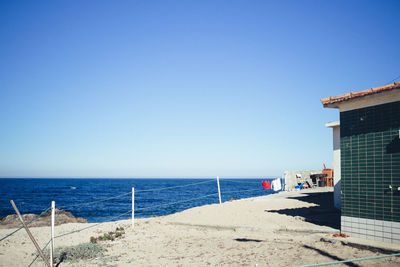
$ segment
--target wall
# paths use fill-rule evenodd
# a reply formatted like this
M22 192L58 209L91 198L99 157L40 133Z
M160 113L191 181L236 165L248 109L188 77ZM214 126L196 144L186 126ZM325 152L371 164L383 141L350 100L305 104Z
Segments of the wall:
M338 209L342 208L341 207L341 176L340 147L340 122L332 122L325 124L326 127L331 128L332 128L333 144L333 158L332 167L333 171L334 193L334 206Z
M342 208L341 207L341 173L340 142L340 124L339 126L333 127L333 159L332 168L334 172L333 174L334 176L334 206L338 209Z
M400 141L399 137L400 123L400 101L380 105L345 111L341 110L340 117L341 137L340 141L341 151L342 212L342 231L351 235L389 242L400 243L400 191L396 191L400 184Z

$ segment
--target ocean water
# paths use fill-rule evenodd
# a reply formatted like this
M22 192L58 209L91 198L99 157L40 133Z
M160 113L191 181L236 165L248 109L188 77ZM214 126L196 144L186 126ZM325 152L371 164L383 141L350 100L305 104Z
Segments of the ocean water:
M125 219L131 216L130 211L132 207L131 192L133 186L135 190L135 218L167 215L190 208L203 205L218 203L218 191L216 179L81 179L15 179L1 178L0 183L0 217L15 213L10 203L10 199L14 201L22 214L32 213L39 214L51 205L51 201L55 201L56 207L69 211L75 216L82 217L91 222L100 222ZM275 192L271 190L266 190L261 186L261 182L272 179L220 179L221 195L223 201L266 195ZM106 201L99 201L108 198L113 198ZM86 204L88 202L95 202Z

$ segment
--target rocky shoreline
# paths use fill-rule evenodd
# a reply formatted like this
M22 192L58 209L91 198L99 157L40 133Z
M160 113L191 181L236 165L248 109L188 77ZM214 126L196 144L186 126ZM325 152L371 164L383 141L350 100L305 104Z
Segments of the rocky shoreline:
M89 222L85 219L80 217L76 217L70 212L62 210L56 209L55 212L55 226L60 225L68 223L86 223ZM0 228L3 229L17 228L22 226L21 222L16 214L12 214L14 215L9 215L4 218L0 218ZM42 214L39 218L29 225L29 227L35 227L50 226L51 222L51 211L49 210ZM34 219L39 215L36 214L26 214L22 215L24 222L28 222Z

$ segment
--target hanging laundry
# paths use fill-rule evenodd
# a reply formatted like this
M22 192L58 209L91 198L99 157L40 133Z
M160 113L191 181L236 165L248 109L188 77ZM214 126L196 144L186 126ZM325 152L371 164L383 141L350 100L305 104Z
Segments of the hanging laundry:
M276 178L278 179L274 179L272 182L272 188L274 191L278 191L282 189L281 181L280 178Z
M266 189L264 190L271 189L271 186L269 181L264 181L260 184L262 184L262 186Z

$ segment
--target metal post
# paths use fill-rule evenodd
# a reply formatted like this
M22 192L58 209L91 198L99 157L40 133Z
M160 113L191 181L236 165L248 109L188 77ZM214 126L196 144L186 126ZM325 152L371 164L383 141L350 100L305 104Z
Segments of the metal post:
M132 227L134 227L134 187L132 187Z
M219 177L217 175L217 179L218 191L219 199L219 203L222 204L221 197L220 185L219 181Z
M46 265L46 266L50 267L50 265L48 261L45 257L41 249L25 223L20 213L13 200L10 200L11 203L19 218L29 237L33 243L37 250L39 254L43 260Z
M51 267L53 267L54 249L54 235L55 215L55 201L52 201L51 204L51 241L50 258L50 263Z

